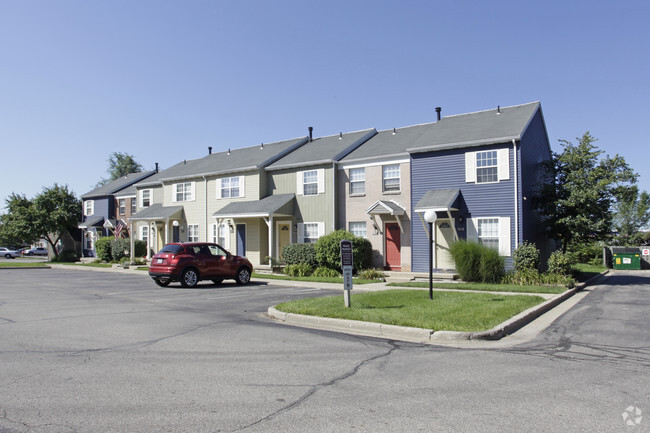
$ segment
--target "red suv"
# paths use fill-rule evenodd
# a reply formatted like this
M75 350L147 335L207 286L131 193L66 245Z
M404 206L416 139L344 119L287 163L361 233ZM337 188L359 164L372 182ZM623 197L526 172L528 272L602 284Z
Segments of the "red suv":
M158 285L164 287L175 281L179 281L183 287L194 287L201 280L212 280L215 284L219 284L225 279L234 279L239 284L247 284L250 280L253 268L249 260L244 257L232 255L217 244L209 243L173 243L165 246L158 253L153 256L148 273Z

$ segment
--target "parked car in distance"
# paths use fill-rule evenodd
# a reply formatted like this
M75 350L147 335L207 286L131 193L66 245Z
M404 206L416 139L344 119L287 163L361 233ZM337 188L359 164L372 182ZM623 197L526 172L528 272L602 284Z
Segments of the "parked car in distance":
M19 252L5 247L0 247L0 256L2 256L8 259L15 258L21 255L20 254Z
M35 248L29 249L23 252L23 254L28 256L39 255L48 255L48 250L44 247L39 247Z
M247 284L250 280L253 268L249 260L244 257L233 255L217 244L211 243L173 243L164 246L158 253L153 256L148 273L158 285L164 287L173 282L180 282L183 287L195 287L200 280L212 280L214 284L219 284L225 279L234 279L237 284Z

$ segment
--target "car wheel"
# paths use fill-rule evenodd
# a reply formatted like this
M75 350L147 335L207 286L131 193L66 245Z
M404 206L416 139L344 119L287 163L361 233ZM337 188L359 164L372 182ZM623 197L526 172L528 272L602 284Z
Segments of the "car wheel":
M223 279L213 279L212 282L216 285L218 285L222 283Z
M5 254L5 258L8 259L12 258L11 254Z
M183 271L181 275L181 284L183 287L190 288L196 286L199 280L198 270L190 268Z
M172 279L164 278L154 278L155 283L160 286L162 287L166 287L170 284L171 280Z
M241 267L237 272L235 279L237 284L241 285L249 283L251 275L250 270L246 267Z

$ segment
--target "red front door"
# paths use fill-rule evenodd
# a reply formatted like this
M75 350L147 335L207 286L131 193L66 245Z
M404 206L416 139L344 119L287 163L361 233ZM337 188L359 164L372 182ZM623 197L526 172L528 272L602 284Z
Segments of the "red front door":
M386 268L390 270L401 270L401 237L399 225L396 223L387 223L385 226L385 244L386 264Z

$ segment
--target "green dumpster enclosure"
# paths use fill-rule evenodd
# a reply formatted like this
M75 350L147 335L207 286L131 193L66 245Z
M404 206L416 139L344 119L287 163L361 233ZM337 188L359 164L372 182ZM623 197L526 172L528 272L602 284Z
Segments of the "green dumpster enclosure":
M619 270L641 270L641 251L637 248L612 248L612 254L613 268Z

